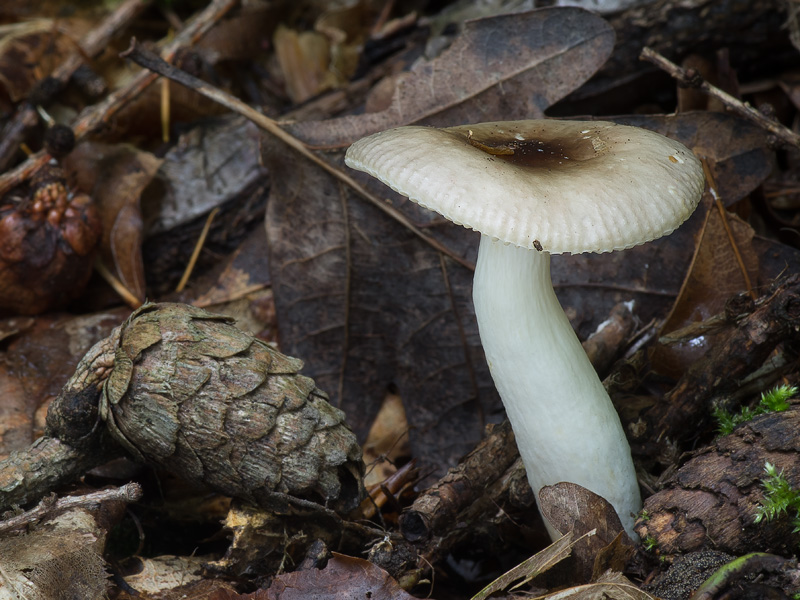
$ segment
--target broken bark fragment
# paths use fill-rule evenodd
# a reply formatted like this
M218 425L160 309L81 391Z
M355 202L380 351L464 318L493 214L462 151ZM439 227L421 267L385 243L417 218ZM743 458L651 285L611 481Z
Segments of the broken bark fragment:
M684 553L711 548L736 555L761 550L787 555L794 552L797 536L793 535L790 515L770 522L755 523L758 508L764 499L761 483L766 461L776 465L793 487L800 487L800 466L796 459L800 446L800 410L762 415L739 427L730 435L720 438L711 446L682 466L668 482L667 487L646 500L643 513L634 527L642 539L651 538L660 554Z

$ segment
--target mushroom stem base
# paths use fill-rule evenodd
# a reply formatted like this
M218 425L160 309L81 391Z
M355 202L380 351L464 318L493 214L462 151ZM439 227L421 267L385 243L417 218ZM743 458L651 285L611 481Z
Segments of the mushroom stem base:
M608 500L616 510L627 532L633 536L632 524L641 506L640 494L628 443L616 411L555 295L550 276L550 254L509 245L483 234L474 279L473 298L482 342L491 373L516 436L517 444L538 503L538 492L542 487L566 481L583 486ZM552 537L558 535L547 525Z

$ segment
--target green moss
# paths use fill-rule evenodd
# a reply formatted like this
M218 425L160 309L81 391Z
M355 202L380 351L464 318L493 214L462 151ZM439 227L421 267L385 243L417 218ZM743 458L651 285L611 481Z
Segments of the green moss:
M748 422L758 415L786 411L790 405L788 400L798 394L797 386L780 385L767 392L762 393L760 401L756 407L743 407L739 413L734 414L722 409L715 409L713 415L719 424L717 430L720 435L728 435L740 424Z
M766 475L761 482L764 489L764 502L758 508L756 512L755 523L773 520L783 515L791 515L794 534L800 532L800 490L794 489L781 471L779 472L773 463L765 462L765 471Z

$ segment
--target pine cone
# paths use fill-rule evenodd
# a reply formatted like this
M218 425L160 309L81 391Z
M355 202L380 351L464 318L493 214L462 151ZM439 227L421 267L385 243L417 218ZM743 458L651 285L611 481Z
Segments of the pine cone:
M303 362L283 355L232 325L231 320L185 304L146 304L89 353L48 413L48 434L74 444L87 432L87 382L94 391L101 382L99 412L113 438L138 459L158 466L191 481L200 482L220 492L272 509L285 505L288 496L317 502L344 513L356 508L363 494L361 450L353 433L345 426L343 413L328 403L326 395L307 377L298 374ZM76 408L83 416L75 420Z

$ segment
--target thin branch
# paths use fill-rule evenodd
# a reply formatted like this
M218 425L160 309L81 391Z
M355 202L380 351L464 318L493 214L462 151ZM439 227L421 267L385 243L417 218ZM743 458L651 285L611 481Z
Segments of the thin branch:
M704 93L718 99L727 107L738 114L754 122L774 135L787 144L800 147L800 136L778 122L766 116L748 104L741 101L707 82L694 69L683 69L646 46L640 54L640 59L653 63L674 78L683 86L698 89Z
M129 82L125 87L110 95L104 101L86 109L73 125L76 141L105 124L125 106L139 95L159 77L150 71L142 71ZM172 60L180 49L194 44L201 38L232 8L237 4L239 0L214 0L202 11L181 31L168 43L164 45L160 55L166 61ZM30 177L50 159L50 155L42 150L31 156L22 164L0 176L0 196Z
M448 248L423 232L395 208L373 195L346 173L316 155L302 142L281 128L277 122L257 111L237 98L169 64L152 53L140 48L133 38L130 48L120 55L153 72L168 78L247 118L262 129L280 140L307 159L349 187L377 208L402 225L432 247L469 269L474 270L473 264L454 253Z
M50 75L49 79L56 81L59 85L52 88L54 92L66 84L78 68L86 62L86 57L94 57L104 50L115 34L124 28L152 2L152 0L127 0L121 4L96 27L89 32L81 41L79 49L69 55ZM26 101L19 106L13 118L9 120L0 135L0 167L6 166L14 155L27 129L37 123L36 107Z
M141 486L137 483L130 483L120 487L102 490L82 495L62 497L56 500L53 496L43 499L35 508L0 522L0 534L9 531L38 522L47 516L78 507L86 507L109 501L122 501L127 503L134 502L141 498L143 491Z

